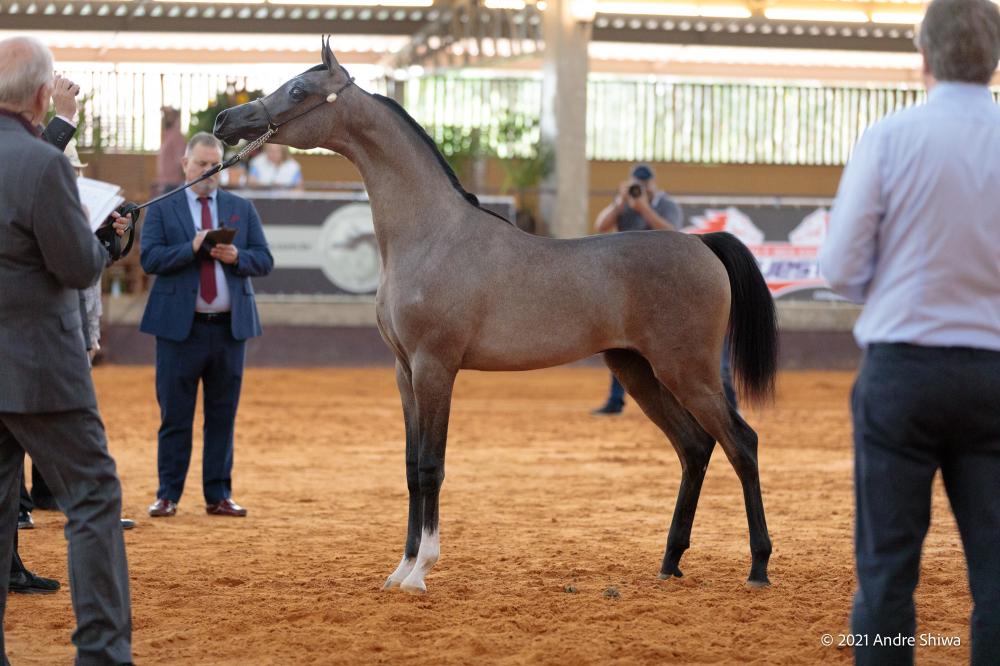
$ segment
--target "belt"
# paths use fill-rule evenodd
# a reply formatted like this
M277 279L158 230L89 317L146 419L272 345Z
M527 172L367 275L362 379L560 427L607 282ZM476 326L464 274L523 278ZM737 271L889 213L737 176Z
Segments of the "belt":
M231 313L229 312L209 313L195 312L194 317L194 321L211 324L229 324L231 321Z

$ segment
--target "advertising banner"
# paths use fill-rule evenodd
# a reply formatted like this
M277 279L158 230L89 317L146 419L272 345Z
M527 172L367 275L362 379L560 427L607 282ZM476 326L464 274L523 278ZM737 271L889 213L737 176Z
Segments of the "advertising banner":
M677 197L685 216L685 232L698 234L719 231L729 231L747 245L756 258L773 296L777 299L822 301L843 300L829 289L819 272L818 255L826 235L831 199L717 198Z
M276 265L270 276L253 280L257 294L292 296L373 297L379 283L380 261L367 193L281 192L249 191L239 193L251 199L259 212ZM831 200L717 197L675 197L685 215L684 232L697 234L719 231L729 231L747 245L756 258L774 298L798 300L841 300L829 290L818 270L818 253L826 234ZM482 206L512 220L516 211L514 197L482 196Z

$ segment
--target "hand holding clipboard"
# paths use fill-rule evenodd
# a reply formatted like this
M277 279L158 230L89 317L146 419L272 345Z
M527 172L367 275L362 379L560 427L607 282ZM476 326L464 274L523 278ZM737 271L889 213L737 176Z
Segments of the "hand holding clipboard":
M218 246L231 245L237 234L238 230L234 228L228 228L225 227L212 230L206 233L197 253L197 258L203 260L219 259L225 263L235 263L226 261L221 257L212 256L212 250Z

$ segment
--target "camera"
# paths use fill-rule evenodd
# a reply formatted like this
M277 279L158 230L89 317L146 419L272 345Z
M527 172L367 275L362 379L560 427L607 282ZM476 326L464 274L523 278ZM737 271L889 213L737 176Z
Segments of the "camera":
M627 190L629 197L636 199L643 195L643 189L641 185L637 183L633 183Z

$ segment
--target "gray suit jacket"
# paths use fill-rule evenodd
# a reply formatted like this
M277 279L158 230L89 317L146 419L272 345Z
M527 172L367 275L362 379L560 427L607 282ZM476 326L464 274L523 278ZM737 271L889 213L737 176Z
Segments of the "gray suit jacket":
M61 151L29 134L16 120L0 115L0 259L0 412L33 413L60 411L97 406L82 333L78 291L94 283L104 267L108 256L91 231L81 208L74 173Z

